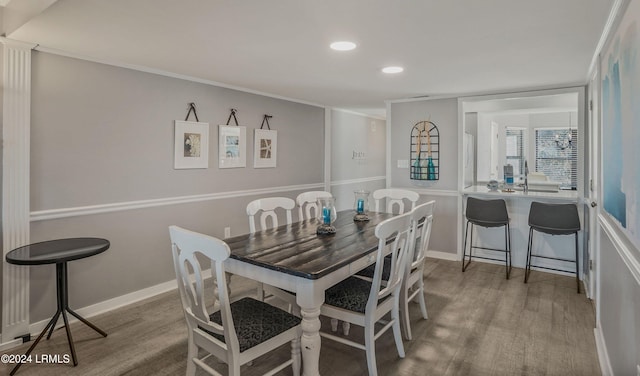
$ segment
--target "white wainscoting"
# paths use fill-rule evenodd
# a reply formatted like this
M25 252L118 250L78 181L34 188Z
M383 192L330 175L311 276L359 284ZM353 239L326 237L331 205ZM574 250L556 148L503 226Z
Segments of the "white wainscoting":
M600 366L602 374L602 376L614 376L608 353L605 341L603 336L601 327L598 322L598 326L594 329L594 333L597 352Z
M611 242L613 246L632 276L637 285L636 288L640 288L640 263L636 255L637 251L633 247L627 240L621 237L620 230L616 228L617 226L607 214L598 214L598 222L602 229ZM598 356L603 376L614 376L613 369L609 355L609 351L606 344L604 335L600 321L600 317L597 317L597 325L594 331ZM602 284L604 276L598 275L600 285ZM602 308L598 307L600 312ZM613 336L615 342L615 333ZM601 253L600 257L602 257L602 248ZM598 304L602 304L601 300ZM612 345L615 347L615 343Z
M612 242L616 250L635 279L636 283L640 286L640 263L636 257L633 254L626 241L620 237L610 219L605 215L600 214L598 218L600 225Z

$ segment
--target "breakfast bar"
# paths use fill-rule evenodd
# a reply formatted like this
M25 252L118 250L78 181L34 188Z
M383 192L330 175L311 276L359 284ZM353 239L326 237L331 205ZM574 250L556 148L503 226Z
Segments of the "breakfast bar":
M560 190L555 192L530 190L526 193L522 190L515 190L510 192L501 190L491 191L484 185L476 185L465 188L462 192L464 201L468 197L474 197L482 199L504 199L509 213L511 233L512 262L515 267L524 268L526 264L526 256L529 227L528 222L529 210L532 202L555 203L572 203L577 204L579 199L577 191L571 190ZM568 237L558 236L545 236L540 239L536 238L536 246L537 252L551 257L566 258L572 258L574 251L572 239ZM492 229L478 228L476 240L481 246L489 248L504 247L504 233L498 229ZM544 260L538 263L544 266L560 269L567 268L561 262L550 260ZM479 250L474 252L488 257L495 256ZM464 220L465 216L464 209L467 205L463 204L462 220L464 229ZM463 234L459 244L463 244L464 234Z

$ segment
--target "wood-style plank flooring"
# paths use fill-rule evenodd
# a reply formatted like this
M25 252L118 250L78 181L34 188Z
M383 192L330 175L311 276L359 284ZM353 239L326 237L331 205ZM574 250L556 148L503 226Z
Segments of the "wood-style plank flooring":
M411 304L411 320L414 340L404 342L406 358L398 358L391 332L384 333L376 343L379 375L600 375L593 330L595 318L592 303L582 294L576 294L574 278L534 271L528 284L523 284L523 270L514 268L510 281L504 279L504 266L474 262L464 274L460 270L460 263L427 258L425 277L429 320L422 320L418 304ZM183 375L186 368L186 327L177 291L173 291L89 319L109 334L105 339L81 323L73 323L71 328L79 361L77 368L66 364L24 364L16 375L155 375ZM365 352L323 338L320 363L321 375L367 375ZM290 349L285 346L242 368L243 376L260 375L269 367L291 355ZM70 354L64 329L57 329L50 340L42 339L33 354ZM231 289L247 289L248 284L233 277ZM28 343L4 353L19 354L25 353ZM361 338L362 330L352 326L350 337ZM212 360L214 367L226 375L226 366ZM0 363L0 374L8 374L12 367ZM330 327L328 320L323 320L323 331ZM288 367L280 375L291 375Z

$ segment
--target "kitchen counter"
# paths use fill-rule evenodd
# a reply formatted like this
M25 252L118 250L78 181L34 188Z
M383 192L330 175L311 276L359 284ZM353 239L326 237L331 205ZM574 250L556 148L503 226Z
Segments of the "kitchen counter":
M465 188L462 192L463 195L468 195L501 198L519 198L545 201L545 202L558 200L564 202L571 202L578 203L578 192L571 190L560 190L556 192L531 191L525 192L520 190L516 190L512 192L505 192L501 190L495 191L490 191L485 185L476 185Z

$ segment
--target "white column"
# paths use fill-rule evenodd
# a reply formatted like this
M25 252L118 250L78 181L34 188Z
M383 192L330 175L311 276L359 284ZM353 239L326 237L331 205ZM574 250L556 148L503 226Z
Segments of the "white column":
M8 264L4 258L10 250L29 243L30 212L29 201L30 153L30 109L31 87L31 50L34 46L2 38L0 40L3 45L3 103L2 208L3 267L2 274L3 281L2 296L2 325L1 329L2 343L7 343L18 337L29 333L29 267Z
M324 155L324 190L331 193L331 172L332 156L331 152L332 148L332 109L328 107L325 107L325 115L324 138L324 148L325 146Z

